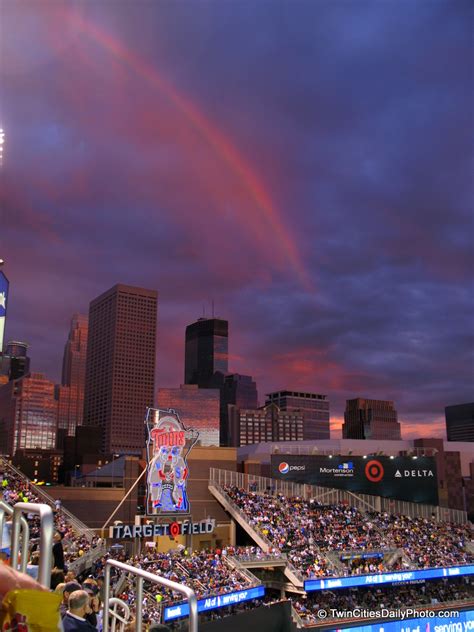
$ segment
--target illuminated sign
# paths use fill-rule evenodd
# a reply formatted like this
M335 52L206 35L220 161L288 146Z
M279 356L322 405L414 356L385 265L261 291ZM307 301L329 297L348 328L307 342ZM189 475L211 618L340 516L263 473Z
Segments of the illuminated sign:
M463 566L444 568L438 568L377 574L357 576L328 578L320 580L305 580L304 585L305 591L309 592L313 591L383 584L392 584L403 582L451 577L474 575L474 565Z
M0 271L0 353L3 349L4 334L6 317L8 297L9 283L7 278L4 273Z
M459 611L446 606L444 614L448 613L452 616L436 616L436 611L429 609L423 611L423 617L415 618L408 618L412 612L418 610L415 608L410 608L405 611L407 618L403 620L383 622L369 625L349 627L335 627L331 629L326 628L324 632L340 632L343 630L349 630L352 632L459 632L468 632L474 629L474 610ZM422 610L420 607L418 611Z
M193 535L213 532L215 528L215 519L208 519L197 523L192 523L191 521L179 522L174 522L166 524L127 525L116 525L109 528L109 537L116 539L138 538L147 537L170 536L175 537L179 535Z
M198 600L198 613L206 611L235 605L249 600L262 598L265 594L265 587L261 585L249 589L215 596L204 599ZM183 617L189 616L189 606L187 602L181 604L165 607L164 612L164 621L168 621Z
M399 456L392 458L385 456L372 457L333 455L329 456L317 455L301 455L280 454L271 456L272 477L303 484L309 484L345 490L354 493L360 493L433 505L438 505L438 490L435 458L431 457L420 457L416 458Z
M178 415L173 409L163 410L148 408L145 423L148 431L147 446L147 489L146 514L152 516L160 516L186 514L190 514L190 507L187 491L187 480L189 476L187 457L191 449L198 440L199 433L193 429L186 429L180 420Z

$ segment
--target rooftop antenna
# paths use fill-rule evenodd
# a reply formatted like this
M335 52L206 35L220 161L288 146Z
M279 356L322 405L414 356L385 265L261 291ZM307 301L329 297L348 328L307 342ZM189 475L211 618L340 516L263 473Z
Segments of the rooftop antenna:
M214 318L214 299L212 299L212 318Z

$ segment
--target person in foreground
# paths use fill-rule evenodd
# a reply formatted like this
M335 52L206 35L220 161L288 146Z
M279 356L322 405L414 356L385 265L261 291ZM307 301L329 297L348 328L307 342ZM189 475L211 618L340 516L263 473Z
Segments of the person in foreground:
M84 590L78 590L71 593L69 597L68 609L62 621L64 632L97 632L97 629L87 621L85 617L90 611L90 595Z

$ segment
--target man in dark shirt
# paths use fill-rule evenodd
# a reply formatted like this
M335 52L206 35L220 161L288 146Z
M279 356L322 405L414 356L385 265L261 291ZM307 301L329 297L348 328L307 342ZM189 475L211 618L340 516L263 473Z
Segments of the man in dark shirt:
M56 531L53 538L54 542L52 550L53 554L53 567L64 571L65 569L64 553L63 549L62 540L64 536L60 531Z
M72 593L69 598L69 607L67 612L62 621L63 628L64 632L97 632L97 629L88 622L85 617L90 612L90 608L89 604L90 598L87 592L83 590L79 590Z

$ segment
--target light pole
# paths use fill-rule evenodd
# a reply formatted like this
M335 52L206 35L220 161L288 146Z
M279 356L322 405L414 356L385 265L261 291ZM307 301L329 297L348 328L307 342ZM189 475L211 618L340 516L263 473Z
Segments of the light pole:
M77 486L78 470L79 467L80 469L80 465L78 464L76 464L75 467L75 486Z
M110 486L114 487L114 476L115 458L120 456L120 454L113 454L112 457L113 458L112 463L112 485Z

